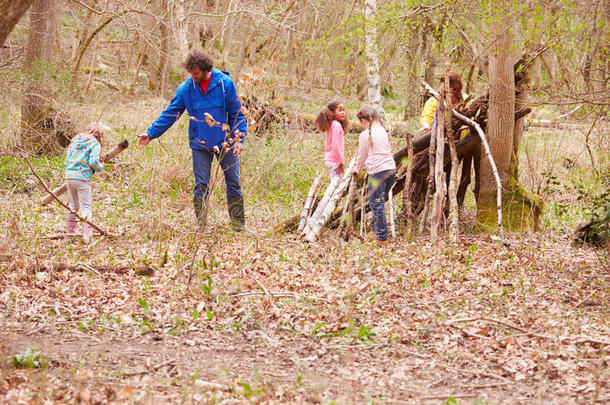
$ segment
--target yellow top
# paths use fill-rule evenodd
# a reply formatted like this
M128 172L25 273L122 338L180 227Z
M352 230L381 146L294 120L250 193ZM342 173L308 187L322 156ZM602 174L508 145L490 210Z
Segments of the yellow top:
M434 97L430 97L426 102L423 108L422 113L420 117L420 124L421 128L430 128L432 124L434 113L434 111L438 104L438 100ZM464 138L468 133L468 127L467 129L462 130L461 134L460 139ZM469 96L463 93L463 101ZM468 101L467 105L471 103Z

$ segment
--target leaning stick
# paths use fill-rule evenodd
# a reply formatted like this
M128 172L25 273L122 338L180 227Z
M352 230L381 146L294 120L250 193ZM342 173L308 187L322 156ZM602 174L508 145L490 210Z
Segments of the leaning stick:
M314 213L310 216L305 225L301 233L304 236L308 235L313 227L317 222L322 214L326 206L334 194L335 191L341 180L341 177L335 177L331 179L323 197L319 203Z
M392 188L393 190L393 185L390 189L388 197L389 201L389 207L390 225L390 229L392 237L395 238L396 236L395 226L394 213L393 193Z
M115 157L127 148L129 144L127 140L124 140L118 144L115 148L103 155L100 159L102 162L106 162L110 160ZM67 188L66 184L62 184L62 185L54 189L52 192L53 195L50 194L46 196L41 200L41 204L45 206L50 203L54 199L52 195L59 196L66 192Z
M339 235L346 241L348 241L350 235L353 231L354 211L354 200L356 196L357 180L357 175L352 173L351 178L349 185L348 193L342 214L342 220Z
M368 180L368 175L365 175L361 192L361 196L360 219L360 235L364 240L366 231L365 216L365 204L364 199L365 199Z
M299 224L297 229L297 233L299 233L303 230L310 215L314 200L321 180L324 172L320 172L313 182L310 188L302 210L300 217Z
M33 168L29 160L24 156L24 158L34 176L37 178L45 190L51 195L53 199L57 200L59 204L65 208L71 213L75 215L79 220L88 224L105 236L109 236L109 233L105 231L95 224L80 215L63 202L55 195L52 192L36 172Z
M356 158L353 158L346 170L340 183L338 184L333 193L319 215L314 219L314 217L310 218L310 220L314 220L312 223L309 231L306 236L306 240L309 242L315 242L323 228L330 218L336 207L338 202L342 197L347 187L352 176L352 172L356 163ZM316 212L321 209L319 208Z
M503 235L502 220L502 187L500 177L489 147L489 145L486 139L483 131L479 124L463 115L454 109L452 109L453 115L475 128L484 146L487 158L488 158L497 184L497 200L498 220L498 224L501 236ZM430 85L423 81L422 84L436 99L440 99L439 95Z

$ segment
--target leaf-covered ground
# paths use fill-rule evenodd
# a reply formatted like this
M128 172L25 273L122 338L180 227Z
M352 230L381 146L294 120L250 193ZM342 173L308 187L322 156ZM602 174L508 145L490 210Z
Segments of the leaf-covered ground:
M544 235L508 235L504 244L487 236L463 237L458 245L401 237L382 249L355 239L346 244L329 233L317 244L306 245L293 236L264 233L266 223L258 223L250 211L250 226L262 233L258 236L234 233L221 222L208 234L197 234L187 210L181 222L143 217L112 239L98 238L93 245L59 237L63 213L58 206L41 211L24 195L4 193L2 227L6 236L0 243L0 399L6 403L57 401L61 403L231 403L252 401L270 403L461 403L607 403L610 399L609 274L603 251L572 247L567 239ZM150 266L156 271L150 277L93 270L96 265ZM40 367L16 367L13 356L32 357L39 351ZM77 270L52 270L55 263L82 264ZM36 218L24 218L31 211Z

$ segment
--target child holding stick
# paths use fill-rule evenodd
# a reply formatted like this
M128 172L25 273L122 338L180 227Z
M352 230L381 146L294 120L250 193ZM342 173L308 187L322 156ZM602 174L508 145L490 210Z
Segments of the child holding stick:
M354 174L358 174L365 166L368 174L368 185L369 205L372 212L372 225L376 235L375 244L379 246L386 244L388 239L387 224L385 213L385 202L394 183L396 171L396 166L391 149L390 136L382 124L381 114L374 108L366 105L358 111L357 116L361 123L363 130L360 135L357 162Z
M86 127L85 132L80 133L73 138L68 148L65 163L65 177L70 206L71 210L78 211L80 216L90 221L91 219L91 181L93 173L103 170L103 164L100 162L101 142L105 134L103 127L97 123L93 123ZM78 235L78 222L77 218L74 214L69 213L66 219L66 235ZM84 223L82 235L85 243L89 243L94 229L88 223Z
M325 153L325 164L328 169L331 178L339 177L343 174L344 166L344 134L347 130L349 124L345 107L342 101L335 100L328 103L327 107L320 111L315 120L317 128L321 132L326 132Z

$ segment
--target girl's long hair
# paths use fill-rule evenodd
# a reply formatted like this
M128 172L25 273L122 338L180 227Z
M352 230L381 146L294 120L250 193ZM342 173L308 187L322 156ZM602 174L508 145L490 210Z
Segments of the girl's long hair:
M357 113L357 118L360 120L368 120L371 124L368 129L369 133L369 147L372 148L373 146L371 129L373 122L377 122L379 124L385 129L381 115L378 110L371 106L363 106ZM388 139L391 144L391 139L389 134L386 129L387 136L388 134Z
M463 101L463 96L462 91L463 85L460 77L457 73L452 71L448 73L449 83L449 87L452 91L456 98L461 102ZM440 82L443 83L445 82L445 76L440 77Z
M320 132L324 132L328 131L334 119L334 113L337 108L340 104L345 104L340 100L333 100L322 110L318 114L315 120L316 127ZM342 121L343 122L339 121L342 126L344 133L348 131L349 122L346 114L346 118Z

